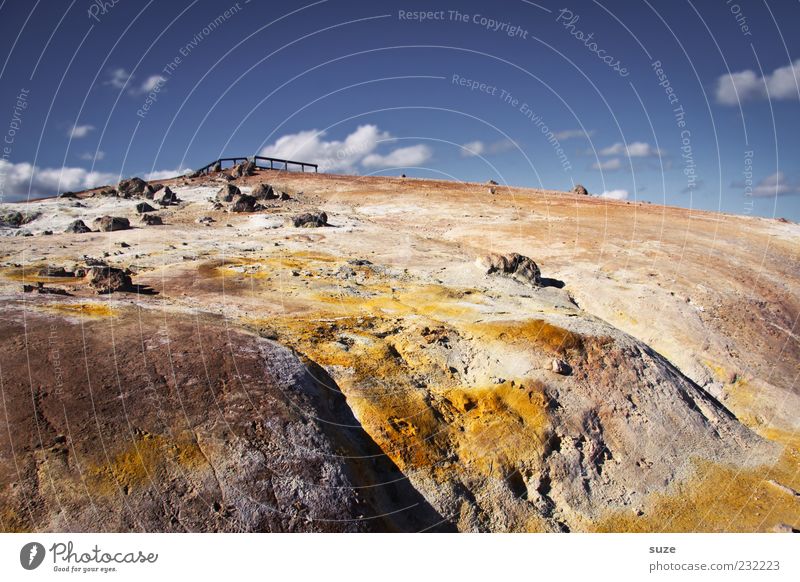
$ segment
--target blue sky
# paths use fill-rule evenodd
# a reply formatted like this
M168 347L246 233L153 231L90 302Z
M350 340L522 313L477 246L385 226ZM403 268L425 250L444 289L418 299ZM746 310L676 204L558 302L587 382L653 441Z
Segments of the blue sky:
M2 56L0 110L5 147L0 164L3 201L114 182L120 175L164 176L204 164L220 156L262 153L319 163L332 172L436 177L563 189L582 182L593 194L729 212L800 220L799 123L800 42L792 27L800 18L797 2L580 1L428 2L349 1L283 2L181 0L142 2L3 2L0 8Z

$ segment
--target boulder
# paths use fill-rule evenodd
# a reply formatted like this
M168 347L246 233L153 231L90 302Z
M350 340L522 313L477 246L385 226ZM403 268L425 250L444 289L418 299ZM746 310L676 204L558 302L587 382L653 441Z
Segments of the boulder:
M141 202L137 204L135 208L137 212L141 214L155 211L155 208L154 208L146 202Z
M143 214L140 218L141 222L146 225L162 225L163 223L162 219L160 216L152 214Z
M13 210L0 214L0 226L12 227L16 228L29 223L41 216L39 212L21 212Z
M572 190L574 194L579 195L585 196L589 195L589 193L587 189L582 185L581 184L577 184Z
M123 270L118 268L106 266L90 268L86 277L89 286L100 294L111 293L117 291L130 289L132 286L130 275Z
M266 183L261 183L253 189L251 195L258 200L267 200L274 199L279 197L271 185Z
M225 184L218 192L216 197L218 201L223 202L230 202L237 196L241 195L240 189L236 186L232 184Z
M255 172L256 167L254 162L250 159L235 166L232 170L231 174L234 178L238 178L248 176L252 176Z
M60 194L58 197L67 199L70 198L77 198L77 194L73 192L69 191Z
M256 199L252 196L245 194L239 194L234 197L230 205L229 210L232 212L252 212L256 210Z
M294 227L322 227L327 225L327 216L325 212L320 211L318 212L303 213L292 218L292 223Z
M168 206L173 204L177 204L179 200L173 191L167 186L162 189L161 191L157 192L153 199L154 202L162 206Z
M551 372L561 375L568 375L571 373L571 369L569 365L565 362L557 358L554 358L551 363Z
M511 277L521 282L535 286L541 286L541 275L539 267L532 259L516 253L512 253L504 255L493 253L477 258L476 264L488 274L500 273Z
M63 266L51 266L49 265L44 267L38 271L38 276L43 277L73 277L74 273L65 269Z
M132 178L120 181L117 187L117 191L119 196L124 198L139 197L143 196L150 191L150 188L146 182L140 178L136 177L132 177Z
M81 220L77 219L68 225L66 229L65 228L65 233L83 233L92 232L90 228Z
M223 169L222 168L221 162L217 161L209 170L209 172L219 172Z
M130 227L130 223L128 219L123 217L104 216L96 219L95 222L101 232L108 232L129 229Z

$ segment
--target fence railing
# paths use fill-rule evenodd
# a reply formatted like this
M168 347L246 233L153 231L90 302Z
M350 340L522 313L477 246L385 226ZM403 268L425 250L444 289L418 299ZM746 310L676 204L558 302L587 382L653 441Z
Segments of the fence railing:
M212 168L219 164L222 169L226 163L231 162L231 167L251 159L259 169L281 170L290 171L290 166L300 166L300 171L305 172L307 167L313 168L315 173L318 172L318 165L310 163L260 156L255 156L251 157L236 157L220 158L199 169L197 173L209 173Z

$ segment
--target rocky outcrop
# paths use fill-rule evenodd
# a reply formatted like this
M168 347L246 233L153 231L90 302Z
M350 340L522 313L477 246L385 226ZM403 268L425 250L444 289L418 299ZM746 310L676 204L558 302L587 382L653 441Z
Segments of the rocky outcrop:
M335 383L322 369L279 344L193 317L171 318L162 335L141 330L158 330L163 321L146 310L133 317L126 314L113 324L96 318L78 322L60 317L13 319L0 339L5 374L20 375L30 366L30 383L9 383L4 389L5 403L13 412L13 431L0 440L0 459L15 459L0 466L0 503L3 531L142 532L348 532L450 530L454 529L422 497L359 424ZM59 369L64 378L83 378L56 391L30 388L51 383L53 366L47 362L53 324L58 330ZM91 385L92 405L88 405L87 387ZM24 333L26 342L14 340Z
M250 176L254 175L256 168L254 161L248 160L237 165L232 169L231 173L232 177L236 179L241 177Z
M476 261L476 265L488 274L492 274L497 273L509 276L521 282L535 286L541 285L541 275L539 267L532 259L516 253L512 253L504 255L492 253L479 257Z
M155 209L151 205L146 202L139 202L135 207L136 212L141 214L155 211Z
M175 204L179 202L178 198L172 190L167 186L155 193L153 200L154 202L162 206L167 206Z
M157 215L151 214L144 214L139 218L142 224L150 226L158 225L162 225L163 221L161 217Z

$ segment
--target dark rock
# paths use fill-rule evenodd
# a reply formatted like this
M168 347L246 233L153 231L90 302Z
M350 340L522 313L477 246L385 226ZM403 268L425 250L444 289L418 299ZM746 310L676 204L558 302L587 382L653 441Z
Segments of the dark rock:
M65 230L65 233L82 233L93 232L82 220L78 219L71 223Z
M582 185L581 184L577 184L572 190L574 194L585 196L589 194L588 190Z
M500 273L513 277L521 282L537 286L541 286L541 274L538 266L534 261L527 257L514 253L503 255L492 253L483 257L479 257L476 262L478 266L485 270L486 274Z
M69 191L65 192L64 192L57 197L62 198L67 198L65 199L73 198L77 198L77 194L73 192Z
M27 293L36 292L40 294L70 295L65 289L59 288L49 287L45 287L42 282L38 282L35 286L31 285L23 284L23 292Z
M132 178L120 181L117 187L118 192L120 197L127 198L145 196L147 192L152 192L152 188L143 180L137 177L132 177Z
M327 217L326 212L320 211L318 212L304 213L292 218L292 223L294 227L322 227L327 225Z
M261 183L253 189L251 195L258 200L268 200L278 198L278 196L271 185L266 183Z
M217 196L217 201L224 202L229 202L233 201L234 197L241 195L240 189L236 186L232 184L227 184L218 191Z
M157 203L162 206L168 206L173 204L177 204L179 201L177 197L173 191L167 186L162 190L155 195L153 199L155 203Z
M101 232L106 232L130 229L130 223L127 218L121 217L104 216L96 219L95 221L98 227Z
M127 290L131 288L132 284L130 276L124 270L114 267L105 266L101 267L92 267L87 274L88 285L98 293L103 294L111 293L117 291Z
M152 226L157 225L162 225L163 221L161 217L157 215L151 214L144 214L139 218L143 224Z
M238 178L248 176L252 176L255 172L255 164L252 160L248 160L237 165L232 169L231 174L234 178Z
M256 210L256 199L250 195L240 194L234 197L229 208L231 212L252 212Z
M155 208L154 208L146 202L141 202L137 204L135 208L137 212L141 214L155 211Z
M66 270L63 266L47 266L39 270L38 276L45 277L73 277L74 273Z
M29 223L41 216L39 212L20 212L15 210L0 214L0 226L3 226L16 228Z
M499 183L492 179L491 179L486 182L486 185L494 186L499 185L497 184Z

